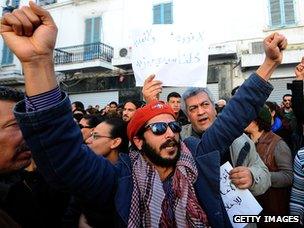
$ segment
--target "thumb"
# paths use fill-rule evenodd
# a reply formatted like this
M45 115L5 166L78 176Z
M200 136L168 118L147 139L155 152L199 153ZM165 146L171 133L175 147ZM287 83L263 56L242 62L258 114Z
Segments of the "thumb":
M42 24L47 25L55 25L54 21L53 20L53 19L48 11L44 9L43 8L32 1L30 1L29 4L30 7L35 14L40 17L40 18L42 22Z

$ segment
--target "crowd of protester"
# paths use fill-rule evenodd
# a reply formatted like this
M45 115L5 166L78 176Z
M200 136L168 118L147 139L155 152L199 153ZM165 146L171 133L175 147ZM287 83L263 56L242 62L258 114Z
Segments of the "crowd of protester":
M189 88L182 94L175 92L168 94L166 102L158 99L163 84L152 75L147 78L142 89L143 100L128 99L122 105L112 100L103 109L96 103L85 108L81 101L70 102L68 96L59 90L53 72L52 54L56 37L56 27L48 12L31 2L29 6L5 15L1 21L1 36L22 63L26 79L26 96L21 92L8 87L0 87L0 227L209 227L232 227L220 195L219 184L219 167L229 161L234 168L228 173L232 183L239 189L248 189L262 206L262 215L299 215L299 222L290 225L297 227L304 226L304 99L303 92L304 70L304 57L295 69L296 80L286 86L292 93L283 95L281 104L271 101L266 101L273 88L267 81L280 62L287 42L284 36L276 33L270 35L264 39L265 61L241 86L234 89L230 100L213 101L211 92L205 88ZM285 223L260 223L246 225L252 227L286 227ZM27 43L30 37L38 44L32 46ZM33 24L35 29L28 29L28 23ZM42 53L34 48L45 47ZM22 49L27 44L32 51ZM13 18L18 18L23 26L16 22Z

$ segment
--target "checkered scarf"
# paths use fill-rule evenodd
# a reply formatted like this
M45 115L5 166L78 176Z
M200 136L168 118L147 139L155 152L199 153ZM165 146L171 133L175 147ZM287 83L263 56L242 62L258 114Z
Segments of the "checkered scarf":
M139 227L207 227L208 223L206 214L200 206L196 197L193 185L196 180L198 175L195 163L191 153L186 146L182 142L181 147L181 156L177 163L172 182L173 190L173 205L169 203L169 200L164 191L162 183L158 174L153 165L151 165L143 159L142 155L136 151L131 151L130 154L132 165L133 189L130 213L128 223L128 228ZM173 207L175 217L175 221L169 221L167 208Z

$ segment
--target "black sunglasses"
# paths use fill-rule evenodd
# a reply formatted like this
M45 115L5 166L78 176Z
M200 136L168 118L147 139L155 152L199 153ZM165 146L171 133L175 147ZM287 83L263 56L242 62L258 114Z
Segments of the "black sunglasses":
M80 129L87 128L91 128L93 127L87 126L85 126L81 124L78 124L80 128Z
M165 122L160 122L152 123L144 127L146 128L143 129L148 130L146 129L151 129L152 133L155 135L160 135L164 134L167 130L168 125L169 126L173 133L180 133L182 129L181 125L178 121L174 121L172 122L167 123Z

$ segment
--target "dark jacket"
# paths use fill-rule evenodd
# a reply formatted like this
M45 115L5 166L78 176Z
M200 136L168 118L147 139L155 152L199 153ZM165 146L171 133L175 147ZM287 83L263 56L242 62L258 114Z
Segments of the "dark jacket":
M98 208L114 203L117 214L117 220L123 228L127 226L130 209L133 186L130 157L126 154L121 154L118 163L114 166L103 157L99 157L83 144L80 130L73 120L70 108L70 100L63 94L63 100L58 104L48 109L39 111L26 113L24 102L18 103L15 109L15 115L19 123L25 139L31 149L38 168L51 185L67 190L86 201L94 203ZM219 192L219 181L221 152L231 144L235 138L239 137L250 121L256 118L260 107L264 104L273 87L255 74L246 81L223 111L221 115L200 139L190 138L185 140L195 159L198 172L198 178L194 185L198 200L208 217L209 223L214 227L231 227L230 223ZM236 109L238 114L234 115Z
M304 117L304 103L303 88L303 84L304 82L301 80L295 80L290 84L288 84L288 88L291 89L292 93L292 106L293 112L296 118L297 124L297 128L295 134L292 135L293 147L293 149L294 157L297 152L300 148L304 146L304 137L303 133Z
M62 193L55 190L47 184L39 173L35 171L33 172L29 172L22 170L15 173L0 175L0 208L4 211L16 222L24 228L46 228L61 227L62 219L63 214L68 202L69 196L67 193Z

